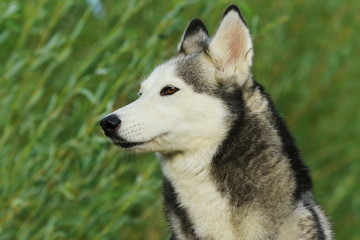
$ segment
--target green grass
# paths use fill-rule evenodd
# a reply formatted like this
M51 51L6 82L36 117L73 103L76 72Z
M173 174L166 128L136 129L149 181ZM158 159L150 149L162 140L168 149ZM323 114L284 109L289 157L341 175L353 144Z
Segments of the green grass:
M188 1L135 1L97 1L103 4L103 11L89 7L86 1L59 0L7 1L0 2L0 240L30 239L166 239L168 232L161 208L161 170L153 155L129 155L111 145L103 135L97 123L107 113L134 100L140 81L157 65L174 54L177 43L187 23L194 17L202 17L213 34L225 8L231 2L198 0ZM358 185L360 173L360 116L359 112L360 93L360 57L359 50L360 34L359 1L318 0L270 1L239 1L252 32L255 47L254 72L256 79L268 89L296 138L305 160L312 170L317 198L331 218L338 239L360 239L360 194Z

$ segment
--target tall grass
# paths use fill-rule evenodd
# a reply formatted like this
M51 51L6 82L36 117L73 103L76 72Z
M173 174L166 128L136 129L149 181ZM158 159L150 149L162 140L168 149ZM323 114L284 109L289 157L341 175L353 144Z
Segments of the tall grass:
M0 2L0 239L165 239L168 233L161 208L161 174L159 166L153 155L129 155L111 145L101 133L98 123L102 116L135 99L139 82L157 65L172 55L183 30L190 19L199 16L207 23L211 32L215 30L221 15L230 1L173 1L159 0L108 1L36 0L31 1L11 0ZM256 0L238 2L248 21L255 43L255 77L267 87L296 137L306 162L310 165L315 184L315 194L331 218L338 239L359 239L360 197L358 188L360 160L359 70L360 55L358 50L360 21L355 10L360 4L356 1L319 0L293 1L278 0L269 2Z

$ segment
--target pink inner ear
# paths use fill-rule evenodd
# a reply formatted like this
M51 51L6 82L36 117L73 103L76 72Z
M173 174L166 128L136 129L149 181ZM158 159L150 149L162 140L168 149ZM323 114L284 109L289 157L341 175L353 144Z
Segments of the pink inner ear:
M228 64L235 64L239 59L243 53L244 51L245 46L244 45L246 40L242 34L241 35L242 28L243 27L238 24L233 24L236 25L231 27L226 35L227 43L227 48L228 52L227 61Z
M239 31L234 31L236 32L230 33L228 35L229 39L228 46L228 58L227 60L229 64L233 64L239 59L240 51L240 36L241 38Z
M247 71L248 67L251 66L251 59L252 55L249 57L246 56L252 48L252 45L248 29L247 28L235 12L229 12L222 21L213 39L210 44L210 49L214 54L214 60L219 64L219 68L223 70L229 69L231 71Z

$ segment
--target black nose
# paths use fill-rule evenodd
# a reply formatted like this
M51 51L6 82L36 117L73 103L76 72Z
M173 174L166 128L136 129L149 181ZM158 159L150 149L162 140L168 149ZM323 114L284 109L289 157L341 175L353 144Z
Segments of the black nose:
M110 131L114 130L120 126L121 121L116 115L112 114L113 115L110 115L101 120L100 123L101 126L104 131Z

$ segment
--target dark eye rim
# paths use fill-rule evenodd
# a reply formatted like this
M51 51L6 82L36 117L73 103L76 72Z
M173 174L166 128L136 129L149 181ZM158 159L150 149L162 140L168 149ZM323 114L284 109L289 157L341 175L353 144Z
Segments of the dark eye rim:
M163 87L160 92L160 95L163 96L167 96L172 95L181 89L174 87L176 86L168 85L164 87Z

